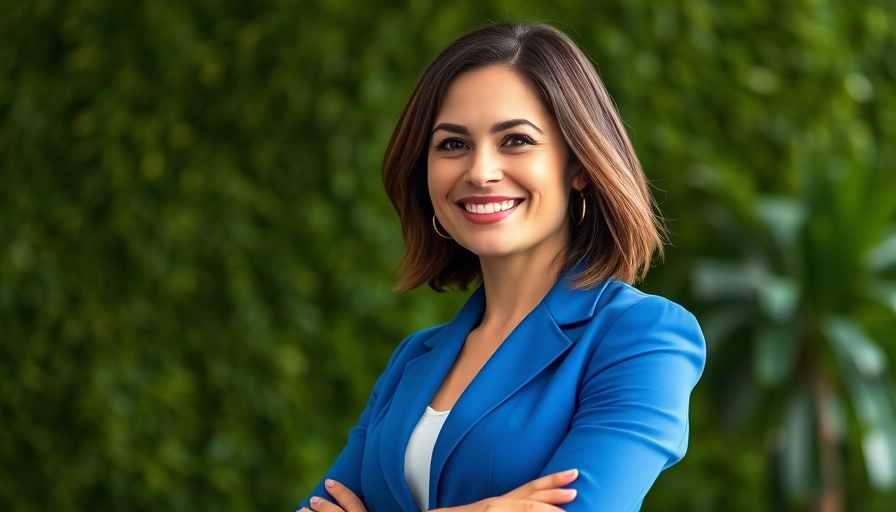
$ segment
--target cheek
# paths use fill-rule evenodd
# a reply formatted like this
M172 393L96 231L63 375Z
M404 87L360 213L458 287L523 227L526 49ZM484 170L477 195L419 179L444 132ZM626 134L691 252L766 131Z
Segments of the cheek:
M545 201L552 203L566 203L568 199L571 188L571 180L564 171L555 167L547 167L544 171L533 177L531 184L531 190Z
M429 159L427 167L427 181L429 193L432 198L440 198L446 196L450 191L453 184L450 167L444 163L437 160Z

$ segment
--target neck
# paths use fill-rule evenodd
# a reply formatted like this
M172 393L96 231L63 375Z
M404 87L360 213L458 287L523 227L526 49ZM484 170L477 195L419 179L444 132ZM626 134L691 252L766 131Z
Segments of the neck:
M499 327L506 326L512 328L518 323L541 302L554 285L562 272L560 264L561 256L534 258L530 256L508 256L495 259L481 258L482 278L486 296L486 305L481 325Z

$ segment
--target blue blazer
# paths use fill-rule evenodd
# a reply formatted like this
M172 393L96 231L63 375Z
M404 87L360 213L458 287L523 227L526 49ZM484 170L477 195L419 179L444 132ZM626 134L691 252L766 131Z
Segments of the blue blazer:
M535 478L575 467L581 474L571 486L579 491L575 500L563 508L568 511L636 511L659 473L682 458L687 448L689 396L704 368L705 342L694 316L673 302L641 292L614 279L588 290L572 290L561 280L507 338L455 403L435 444L431 465L430 508L463 505L503 494ZM468 333L479 323L486 303L482 287L472 294L453 322L416 333L401 342L375 386L357 426L350 431L347 445L325 476L341 482L354 491L372 512L418 510L405 479L404 458L409 436L452 365ZM329 498L321 481L310 495Z

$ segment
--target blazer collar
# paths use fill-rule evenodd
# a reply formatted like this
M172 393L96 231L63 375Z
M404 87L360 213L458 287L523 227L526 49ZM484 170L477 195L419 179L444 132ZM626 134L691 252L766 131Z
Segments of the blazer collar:
M549 292L542 303L548 310L558 326L566 326L587 321L594 317L597 312L599 300L606 289L613 279L606 279L595 287L585 290L570 289L571 280L574 275L575 271L567 271L563 275Z
M606 279L595 287L585 290L570 289L570 282L577 270L563 272L564 273L542 301L539 307L543 305L548 311L556 325L563 326L584 322L593 318L597 312L598 302L607 286L615 279ZM423 344L431 349L447 337L448 331L453 331L451 327L457 327L461 325L469 325L467 332L479 322L484 312L485 302L484 288L480 286L469 298L455 319L450 323L438 334L426 340Z
M588 290L575 290L568 287L569 273L565 273L536 308L520 323L496 351L457 401L445 423L435 445L431 465L430 496L435 498L439 478L448 457L467 432L487 414L506 400L547 367L572 344L561 327L586 321L594 316L600 297L608 282ZM480 322L485 306L484 289L480 286L469 298L455 319L422 344L430 350L407 363L384 421L380 448L382 467L391 491L403 509L413 510L415 506L404 475L404 456L411 433L452 366L468 334Z

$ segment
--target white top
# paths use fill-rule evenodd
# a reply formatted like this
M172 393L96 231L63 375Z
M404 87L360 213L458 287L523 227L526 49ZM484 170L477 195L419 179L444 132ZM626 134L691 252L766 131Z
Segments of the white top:
M405 476L410 488L413 497L420 510L425 512L428 508L431 461L434 446L450 410L439 412L428 406L411 435L405 455Z

